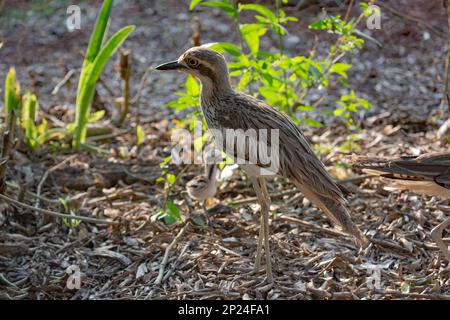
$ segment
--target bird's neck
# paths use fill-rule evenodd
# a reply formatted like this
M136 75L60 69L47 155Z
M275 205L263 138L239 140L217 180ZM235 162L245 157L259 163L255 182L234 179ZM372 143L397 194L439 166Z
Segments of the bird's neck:
M229 78L228 74L220 76L214 79L207 78L201 79L201 97L202 101L206 100L215 99L219 98L224 95L228 95L229 93L233 92Z

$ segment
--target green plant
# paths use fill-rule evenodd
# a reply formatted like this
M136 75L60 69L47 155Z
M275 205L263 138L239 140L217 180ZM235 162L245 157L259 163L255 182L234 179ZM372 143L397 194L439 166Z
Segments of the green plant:
M39 143L38 138L38 131L35 123L37 115L38 109L38 102L35 94L28 92L23 96L23 102L21 118L22 123L22 127L25 132L25 141L27 145L30 149L34 150L38 147Z
M71 128L74 132L72 147L77 150L81 145L85 143L87 126L90 113L90 109L95 91L95 87L102 71L107 62L118 49L128 36L135 28L135 26L128 26L123 28L118 31L105 43L106 38L108 33L111 10L113 4L113 0L105 0L95 25L85 57L83 64L78 86L76 101L76 117L75 122Z
M16 114L19 114L21 105L20 86L16 81L16 72L14 68L10 68L6 78L5 85L5 94L4 98L5 104L5 122L8 123L12 112L16 112Z
M200 5L217 8L225 12L233 21L240 39L240 46L230 43L215 43L210 45L212 49L230 54L233 59L229 63L230 77L240 77L236 89L246 91L251 94L260 95L271 105L286 113L297 123L302 122L308 126L321 127L322 123L307 115L312 111L319 109L320 105L324 102L330 88L339 84L348 87L347 78L347 73L352 64L341 62L347 54L362 47L364 40L358 36L362 34L356 27L369 10L367 5L362 4L363 13L356 19L345 21L338 16L334 17L327 16L325 19L312 24L309 28L317 30L325 30L338 36L335 44L329 47L327 55L323 58L319 57L315 50L311 50L308 56L289 56L284 49L284 39L287 32L285 25L290 22L298 21L295 17L287 16L281 5L283 1L277 0L275 11L259 4L241 4L231 0L211 1L192 0L190 6L191 10ZM178 111L190 107L198 107L199 86L192 77L188 77L185 84L185 92L176 93L180 96L176 101L172 101L169 105ZM260 49L260 40L270 30L278 39L278 52L273 53L266 52ZM242 24L240 20L240 14L245 11L254 12L255 23ZM314 100L310 97L312 92L321 97ZM345 123L350 117L340 117ZM369 108L369 103L365 102L361 105ZM325 111L324 115L335 115ZM187 119L198 114L194 112Z
M137 146L141 146L145 141L145 133L143 127L141 125L137 125L136 128L136 136Z
M63 224L70 228L74 228L78 227L81 223L82 221L78 219L75 219L63 218ZM75 215L75 211L71 208L69 201L65 198L59 197L58 199L64 208L66 212L67 213L71 215Z
M168 155L160 165L162 171L160 177L156 179L156 182L164 183L165 194L164 205L156 214L152 216L153 220L159 219L163 219L166 224L172 224L178 221L181 221L181 216L178 208L173 202L168 199L171 190L175 184L178 177L173 173L169 171L169 164L173 158Z
M29 92L26 92L22 97L20 94L20 86L16 80L16 73L14 68L10 68L5 81L5 119L7 124L13 111L16 115L17 119L16 124L18 125L20 119L22 129L24 130L24 140L28 147L33 150L36 150L38 146L44 143L55 136L64 136L66 131L65 128L55 128L49 129L46 121L44 118L38 125L36 121L39 105L36 95Z

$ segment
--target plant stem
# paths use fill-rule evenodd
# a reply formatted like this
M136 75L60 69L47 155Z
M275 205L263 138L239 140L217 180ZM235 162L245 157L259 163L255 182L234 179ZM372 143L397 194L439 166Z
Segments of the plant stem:
M286 108L286 110L289 110L289 102L288 89L288 85L286 69L284 67L282 71L283 72L284 92ZM279 40L279 48L281 56L282 58L285 55L283 43L283 37L282 30L280 27L277 31ZM281 25L280 20L280 0L276 0L276 9L277 21L278 25ZM292 108L292 114L295 114L295 106L293 103Z
M6 190L6 186L5 181L6 175L7 163L10 157L11 152L14 146L14 142L16 118L16 113L15 109L11 109L9 113L8 121L7 126L3 134L2 148L0 158L2 163L0 165L0 194Z
M233 6L236 13L236 17L233 18L233 21L235 25L235 27L238 32L240 44L240 48L242 53L244 53L244 42L242 33L240 29L240 24L238 6L238 1L240 0L233 0Z
M244 38L242 32L240 28L240 22L239 18L238 1L240 0L232 0L234 9L236 13L236 15L233 19L234 24L239 36L240 47L242 54L246 55L244 51ZM251 81L247 84L248 93L252 95L252 92L251 85L253 81L253 77L251 77ZM249 68L250 73L251 72L251 68Z

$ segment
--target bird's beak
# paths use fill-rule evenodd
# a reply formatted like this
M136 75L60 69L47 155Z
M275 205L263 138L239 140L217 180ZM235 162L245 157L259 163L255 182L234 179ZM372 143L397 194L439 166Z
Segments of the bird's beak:
M179 70L187 68L182 64L178 63L178 61L173 61L171 62L165 63L160 65L155 68L157 70Z

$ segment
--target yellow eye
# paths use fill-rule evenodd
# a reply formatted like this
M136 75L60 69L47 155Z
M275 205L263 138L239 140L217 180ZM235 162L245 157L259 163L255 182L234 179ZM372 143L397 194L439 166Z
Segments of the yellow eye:
M191 67L195 67L198 66L198 61L194 59L190 58L187 58L186 61L187 65Z

